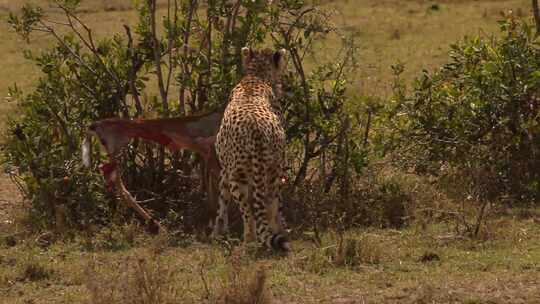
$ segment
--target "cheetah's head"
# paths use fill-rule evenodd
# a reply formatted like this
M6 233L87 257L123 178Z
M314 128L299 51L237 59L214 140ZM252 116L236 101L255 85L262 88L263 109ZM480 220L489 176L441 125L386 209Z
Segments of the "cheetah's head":
M286 49L281 49L277 51L273 51L269 49L253 50L248 47L244 47L241 51L243 68L245 75L250 75L259 77L274 83L279 82L286 69Z

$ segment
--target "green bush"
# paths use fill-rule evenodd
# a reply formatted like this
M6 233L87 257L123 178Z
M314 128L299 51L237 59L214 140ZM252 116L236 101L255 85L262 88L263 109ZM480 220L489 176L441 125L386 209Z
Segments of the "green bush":
M471 184L471 193L480 199L508 199L524 201L537 201L540 197L540 161L538 148L540 143L540 47L530 25L511 18L500 23L501 35L491 38L477 37L469 38L451 47L450 62L433 73L425 71L415 83L410 93L397 81L391 119L395 127L401 131L402 162L413 167L419 172L437 174L459 170L459 177ZM395 66L397 76L402 71L402 67Z
M132 29L126 25L124 32L98 40L79 18L79 0L50 0L54 8L62 13L48 16L46 10L26 5L20 15L10 15L10 24L28 41L34 31L44 32L56 41L55 46L39 54L27 53L27 57L41 68L42 75L35 90L29 94L24 94L15 88L11 90L12 98L18 102L21 115L11 120L4 149L6 155L4 164L11 168L31 206L31 212L41 229L61 224L80 229L95 223L106 223L126 213L117 211L111 195L106 192L96 164L89 170L81 169L79 153L81 138L92 120L119 115L124 118L182 116L223 106L240 76L240 50L243 46L285 48L289 51L290 73L283 85L285 93L283 104L291 153L295 155L290 161L288 174L295 189L306 179L307 169L318 161L318 157L326 153L328 178L324 174L318 178L328 179L327 188L341 187L348 182L349 163L358 155L356 146L347 144L352 142L350 128L344 110L347 75L354 67L354 42L345 38L341 53L325 63L314 58L312 49L316 42L339 33L330 25L330 13L301 0L278 1L270 5L265 1L173 1L167 2L168 13L161 21L156 13L156 1L135 1L140 22ZM183 228L194 227L199 218L195 214L206 214L198 178L192 178L191 172L198 167L198 159L189 153L170 153L162 148L136 141L122 153L123 176L127 186L159 218L172 218ZM310 69L305 66L306 53L317 65Z
M78 67L79 63L67 49L78 51L81 45L68 36L62 39L65 46L60 45L35 56L27 52L27 58L34 61L40 67L43 74L33 92L24 96L14 88L10 93L17 98L20 116L9 121L7 140L4 146L6 164L16 167L17 176L24 194L30 201L32 206L30 210L31 222L38 228L44 228L59 221L61 216L68 219L68 225L77 227L95 222L102 223L106 219L109 207L103 187L96 174L81 169L79 154L80 141L86 125L95 119L113 115L118 109L120 101L110 78L92 56L76 55L85 57L88 70ZM104 41L103 58L108 59L114 57L120 45ZM61 210L67 210L68 214L60 215ZM93 69L97 74L89 73L88 69Z

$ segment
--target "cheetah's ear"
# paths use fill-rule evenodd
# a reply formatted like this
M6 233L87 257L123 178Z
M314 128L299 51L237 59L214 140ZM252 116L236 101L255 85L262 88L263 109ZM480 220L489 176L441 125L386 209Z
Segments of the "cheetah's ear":
M282 48L274 53L273 58L274 63L277 69L282 69L285 67L286 59L286 50Z
M247 47L243 47L241 50L242 63L244 64L250 61L250 60L252 56L252 52L251 48L246 46Z

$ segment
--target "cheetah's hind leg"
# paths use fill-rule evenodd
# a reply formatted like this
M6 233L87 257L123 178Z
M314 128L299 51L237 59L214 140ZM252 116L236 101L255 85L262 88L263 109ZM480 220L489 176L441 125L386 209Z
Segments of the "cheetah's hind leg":
M230 187L228 179L226 177L224 172L220 173L219 186L218 211L214 225L214 227L211 238L216 239L221 237L228 232L228 206L231 200Z
M251 204L251 200L250 195L249 186L246 180L241 178L242 174L235 174L236 178L233 177L230 182L230 187L231 195L232 199L238 203L242 216L243 220L244 244L247 244L256 241L256 237L255 228L256 223L253 214L253 210Z
M274 170L268 168L264 168L263 161L253 161L253 170L254 176L260 177L251 179L251 184L253 191L253 214L255 214L257 235L260 243L265 245L269 248L279 251L288 252L290 249L288 238L282 227L281 217L279 209L279 193Z

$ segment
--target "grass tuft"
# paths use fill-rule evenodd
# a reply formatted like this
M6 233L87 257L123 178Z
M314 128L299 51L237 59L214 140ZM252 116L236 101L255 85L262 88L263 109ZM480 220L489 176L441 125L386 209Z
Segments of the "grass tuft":
M19 278L22 281L28 281L33 282L38 281L45 280L50 278L52 274L52 270L49 269L40 263L32 261L29 261L23 268L23 270Z
M339 234L334 260L334 265L339 266L347 266L351 267L363 264L372 265L380 264L383 257L383 249L380 244L380 240L378 240L368 234L363 234L359 237L344 237Z
M270 294L266 287L267 276L266 271L262 266L254 267L249 263L245 266L245 261L240 255L239 250L233 253L230 259L230 268L225 279L222 283L222 287L218 297L218 303L223 304L268 304L272 302Z
M424 263L436 261L440 261L440 256L436 253L430 251L426 251L419 259L420 262Z
M175 271L164 262L160 256L153 254L147 254L133 259L129 259L124 263L128 265L115 265L119 268L115 272L106 274L100 272L99 269L104 266L95 261L89 262L86 272L86 278L85 285L88 290L90 304L120 303L147 304L160 304L179 303L180 297L179 287L174 282Z

